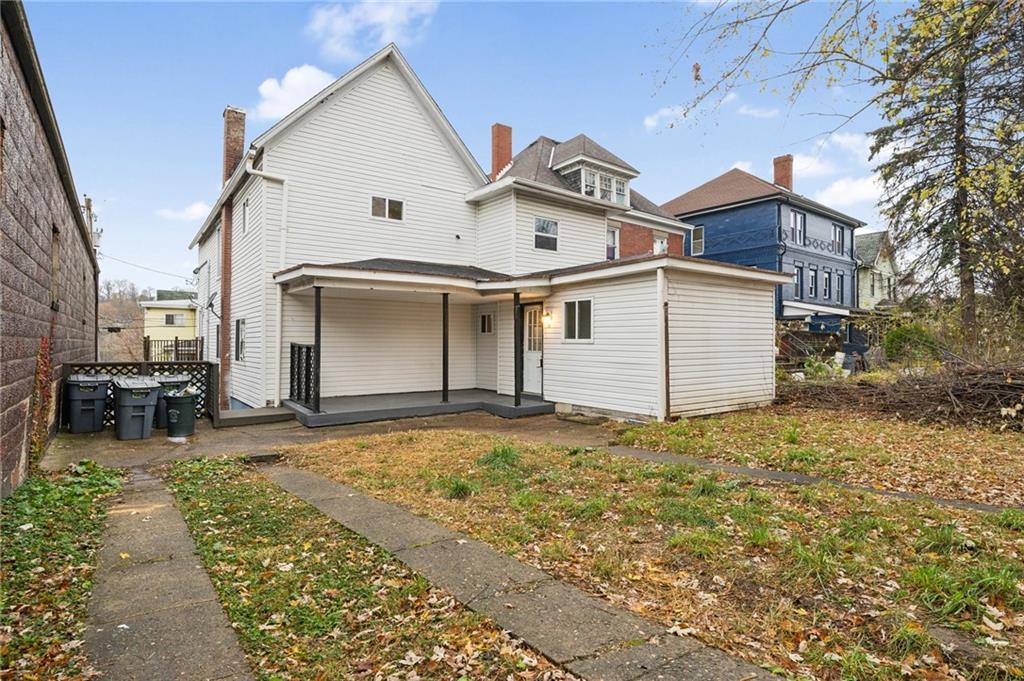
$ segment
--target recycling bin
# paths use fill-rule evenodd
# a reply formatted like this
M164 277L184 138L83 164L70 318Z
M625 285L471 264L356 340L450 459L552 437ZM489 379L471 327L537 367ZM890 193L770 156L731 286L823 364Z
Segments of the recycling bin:
M190 384L190 376L186 374L177 374L179 375L157 376L153 378L161 385L161 389L157 401L155 413L154 427L160 429L168 428L167 411L164 395L170 391L181 391Z
M102 431L108 387L112 376L105 374L73 374L67 378L66 386L69 420L69 432L74 433L86 433Z
M185 437L193 435L195 431L195 395L187 393L181 394L172 393L165 396L168 437Z
M114 379L115 423L116 435L118 440L145 439L150 437L156 405L161 385L151 377L120 377Z

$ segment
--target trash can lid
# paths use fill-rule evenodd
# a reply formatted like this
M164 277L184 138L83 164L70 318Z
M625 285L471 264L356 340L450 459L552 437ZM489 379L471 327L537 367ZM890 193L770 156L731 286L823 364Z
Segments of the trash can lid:
M153 378L161 384L189 382L192 380L189 374L178 374L176 375L168 375L154 376Z
M142 389L148 389L159 388L160 384L155 380L149 377L119 377L114 379L114 384L116 388L129 390Z
M71 383L80 384L104 382L110 382L111 378L110 374L91 374L79 373L77 374L73 374L68 377L67 382Z

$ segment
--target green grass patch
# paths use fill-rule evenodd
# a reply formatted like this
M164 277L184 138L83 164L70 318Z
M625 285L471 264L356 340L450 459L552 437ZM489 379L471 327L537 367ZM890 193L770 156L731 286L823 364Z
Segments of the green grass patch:
M656 515L659 521L667 524L708 527L714 527L717 523L705 510L700 504L688 499L668 499L661 503Z
M707 559L719 553L726 544L726 538L720 533L712 529L698 529L675 532L668 540L667 544L669 548L682 550L698 558Z
M58 478L32 477L0 504L0 534L2 545L0 573L0 657L6 670L17 670L18 678L32 679L75 678L88 674L89 665L80 646L72 643L81 639L99 543L106 511L103 499L120 489L119 474L89 461L83 461Z
M1014 509L1005 509L993 517L995 524L1001 527L1024 533L1024 510Z
M521 462L521 454L517 449L508 444L499 444L478 459L477 463L488 468L500 470L506 470L518 468Z

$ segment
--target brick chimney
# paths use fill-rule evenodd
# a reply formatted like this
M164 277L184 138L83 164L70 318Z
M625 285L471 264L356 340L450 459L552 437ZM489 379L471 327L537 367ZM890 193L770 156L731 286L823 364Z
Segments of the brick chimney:
M793 155L788 154L773 158L774 170L774 184L781 186L790 191L793 191Z
M244 152L245 132L245 111L228 105L223 112L224 125L223 140L223 174L222 183L226 184L228 180L237 167L242 158Z
M498 123L494 123L491 128L492 138L492 165L491 180L495 181L499 173L511 162L512 156L512 131L511 127Z

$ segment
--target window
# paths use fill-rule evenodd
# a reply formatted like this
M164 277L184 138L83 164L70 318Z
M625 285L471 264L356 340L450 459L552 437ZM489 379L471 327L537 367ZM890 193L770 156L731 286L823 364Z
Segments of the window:
M235 319L235 360L244 360L245 356L245 332L246 324L244 319Z
M614 202L620 205L629 205L628 180L610 175L588 168L583 168L581 188L583 194L590 197L599 198L605 201Z
M844 273L837 273L836 278L836 301L842 304L844 300L845 284L844 286L845 278Z
M539 306L534 305L526 308L527 311L525 323L525 329L527 345L526 352L542 352L543 348L543 309Z
M895 300L895 291L892 279L892 277L887 277L887 296L889 300Z
M165 325L170 326L185 326L185 314L177 313L179 314L165 314Z
M585 299L574 301L568 301L564 303L564 314L563 337L567 340L592 340L592 300Z
M833 251L837 254L843 254L845 249L845 230L842 225L834 224L832 225L833 231L832 237L833 241Z
M557 251L558 222L547 218L535 217L535 248L544 250Z
M614 260L618 258L619 250L619 228L607 228L606 247L606 256L608 260Z
M806 245L806 215L796 211L790 211L791 235L794 242L799 245Z
M378 197L374 196L371 200L371 216L379 218L383 218L396 221L402 221L404 218L404 201L390 198Z
M704 247L705 231L703 226L696 226L691 233L691 256L701 256L704 252Z
M215 325L214 332L214 345L211 352L213 360L219 360L221 351L220 346L220 325L219 323Z
M668 249L668 234L655 232L653 240L653 254L658 255L667 253Z
M480 315L480 334L493 334L493 314L488 313Z
M809 297L813 298L817 296L818 273L816 269L811 269L808 274L808 291Z
M591 170L584 170L584 178L583 193L587 196L596 197L597 181L597 174Z
M623 180L619 179L615 179L615 202L621 205L627 205L626 182Z
M803 266L798 265L794 267L794 294L796 298L803 298L804 294L804 270Z
M822 298L826 300L831 299L832 289L832 272L824 272L823 275Z
M51 309L55 310L59 310L61 264L60 249L60 232L56 225L52 225L51 238Z
M607 201L612 201L612 179L609 175L599 175L600 185L600 199Z
M245 199L242 204L241 219L241 232L243 235L246 231L247 225L248 199Z
M872 272L870 275L870 295L875 297L876 293L876 275Z

